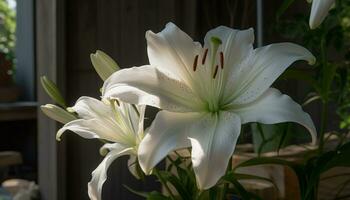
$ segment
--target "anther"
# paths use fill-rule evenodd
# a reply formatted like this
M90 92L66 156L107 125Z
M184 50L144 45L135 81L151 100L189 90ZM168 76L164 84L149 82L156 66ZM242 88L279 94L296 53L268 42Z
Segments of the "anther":
M220 64L222 70L224 66L224 57L223 52L220 52Z
M216 65L215 70L213 75L213 79L215 79L218 72L218 67L220 66Z
M204 54L202 58L202 65L206 64L205 63L208 51L208 48L206 48Z
M120 106L120 104L118 100L116 98L115 101L118 106L119 108Z
M193 71L196 71L197 66L198 62L198 55L196 55L194 60L193 67Z

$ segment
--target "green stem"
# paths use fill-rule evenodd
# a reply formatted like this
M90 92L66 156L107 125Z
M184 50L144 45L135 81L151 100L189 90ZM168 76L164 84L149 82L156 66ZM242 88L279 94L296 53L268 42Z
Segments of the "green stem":
M172 200L176 200L175 196L174 195L169 187L166 182L166 181L155 167L153 170L154 176L155 174L161 183L163 185L170 196L170 197Z
M329 87L328 78L327 71L328 73L327 64L327 57L326 44L325 35L324 33L321 42L321 50L322 78L322 89L323 87L322 95L322 99L321 118L320 137L319 147L318 151L320 155L323 152L324 148L324 137L326 129L327 118L328 114L328 99Z
M227 195L226 194L229 187L229 183L225 183L221 194L221 199L224 200L225 200ZM226 174L231 171L232 171L232 157L231 157L228 164Z
M324 143L325 145L324 138L324 137L326 129L326 125L328 120L327 121L328 113L328 103L325 101L322 102L321 119L320 136L319 148L318 150L320 155L323 152L324 148Z

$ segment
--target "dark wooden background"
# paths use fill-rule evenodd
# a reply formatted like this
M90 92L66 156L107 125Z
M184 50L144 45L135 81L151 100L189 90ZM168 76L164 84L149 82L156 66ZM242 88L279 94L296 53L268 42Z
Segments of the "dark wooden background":
M104 0L100 1L94 0L70 0L65 3L66 41L66 92L68 101L72 104L80 96L84 95L98 97L102 82L91 65L89 55L99 49L104 51L116 60L122 68L141 65L148 63L146 51L145 32L149 30L159 31L164 27L167 22L171 21L177 24L187 32L192 35L194 35L196 15L195 1L182 0L178 1L172 0L150 0L146 1L136 0ZM64 139L66 142L66 160L67 172L66 185L67 199L87 199L87 189L86 184L90 179L90 175L92 171L99 163L102 159L98 152L101 143L97 141L87 141L73 134L67 134ZM125 184L133 188L145 190L157 189L158 185L153 181L149 181L145 183L137 180L131 176L126 166L126 158L123 158L113 163L109 171L109 178L104 188L103 199L138 199L137 197L126 190L121 184Z

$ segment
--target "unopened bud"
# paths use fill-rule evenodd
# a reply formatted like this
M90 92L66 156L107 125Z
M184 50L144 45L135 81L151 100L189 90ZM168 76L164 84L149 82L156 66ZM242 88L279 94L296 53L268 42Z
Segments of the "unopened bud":
M74 115L70 113L58 106L51 104L45 104L47 105L43 105L40 107L43 113L52 119L59 122L63 124L65 124L69 122L77 119Z
M110 75L119 70L119 67L117 63L109 56L103 52L99 50L97 50L95 54L92 54L90 55L91 61L96 71L101 78L102 80L106 80Z
M50 97L50 98L58 104L63 107L66 107L66 105L65 101L60 92L56 84L50 80L45 76L42 76L40 79L42 87L43 87L46 92Z

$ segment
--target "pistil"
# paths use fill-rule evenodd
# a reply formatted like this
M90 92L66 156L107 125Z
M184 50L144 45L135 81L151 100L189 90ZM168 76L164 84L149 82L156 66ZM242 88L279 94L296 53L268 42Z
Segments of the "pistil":
M222 43L222 41L217 37L211 37L210 42L211 40L211 66L212 70L211 71L213 75L213 78L214 80L216 76L218 71L218 65L217 65L215 66L217 53L219 47ZM220 64L222 68L223 66L223 55L221 60L221 56L220 55ZM214 69L214 66L216 67ZM221 61L222 59L222 63Z

